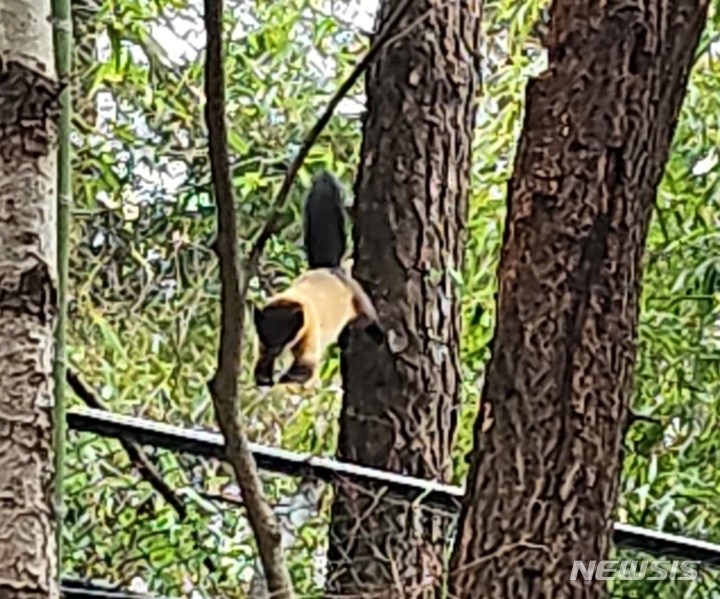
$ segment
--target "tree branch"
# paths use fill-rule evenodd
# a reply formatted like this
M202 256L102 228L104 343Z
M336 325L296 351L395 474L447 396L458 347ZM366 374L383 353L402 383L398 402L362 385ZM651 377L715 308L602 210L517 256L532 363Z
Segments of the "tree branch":
M222 47L222 32L223 0L204 0L206 37L207 41L205 77L206 115L208 130L211 171L217 207L217 238L214 246L218 257L221 281L221 326L217 370L209 385L219 426L225 439L227 458L232 466L246 506L248 519L256 540L270 595L277 599L292 599L293 593L289 573L282 553L280 526L265 496L257 468L240 421L238 405L238 384L244 315L244 295L241 291L237 251L237 229L235 208L229 164L225 118L225 89Z
M284 205L297 175L312 147L332 117L336 108L361 76L367 69L374 58L386 44L397 41L415 28L428 15L424 15L399 32L394 31L411 4L411 0L403 0L397 7L393 15L389 18L383 31L378 33L369 50L357 64L347 79L343 82L329 102L324 112L303 140L299 151L287 170L281 187L273 202L267 219L253 245L243 268L242 294L245 295L249 281L255 273L260 256L269 238L276 233L279 222L280 211Z
M257 542L261 562L267 578L269 594L278 599L292 598L291 580L282 554L280 525L265 496L255 463L240 421L238 405L238 384L245 313L244 306L248 283L255 272L259 258L268 240L277 230L280 210L309 151L331 118L335 109L386 43L397 40L415 27L419 21L414 22L400 34L394 34L395 28L411 4L411 0L402 0L364 57L334 95L323 114L306 136L297 155L288 169L281 187L271 207L269 216L252 247L241 274L237 249L237 223L226 139L224 70L222 52L222 0L204 0L207 43L206 58L205 93L211 169L218 213L217 236L214 248L219 260L221 284L221 327L217 370L209 385L219 425L225 439L227 457L233 467L247 510L249 521Z

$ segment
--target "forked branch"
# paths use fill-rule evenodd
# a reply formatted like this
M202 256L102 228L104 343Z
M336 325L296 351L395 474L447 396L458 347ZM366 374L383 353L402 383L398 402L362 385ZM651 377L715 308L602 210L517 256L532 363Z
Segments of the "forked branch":
M424 15L399 32L393 33L411 4L411 0L403 0L397 7L382 31L377 34L367 53L357 64L349 76L340 86L329 102L324 112L303 140L297 155L289 166L280 189L272 204L268 217L253 245L244 266L244 277L242 283L243 295L246 291L248 282L255 272L260 257L269 238L277 232L281 210L285 203L294 182L309 152L330 120L339 104L346 96L380 51L386 44L397 41L415 28L428 14Z

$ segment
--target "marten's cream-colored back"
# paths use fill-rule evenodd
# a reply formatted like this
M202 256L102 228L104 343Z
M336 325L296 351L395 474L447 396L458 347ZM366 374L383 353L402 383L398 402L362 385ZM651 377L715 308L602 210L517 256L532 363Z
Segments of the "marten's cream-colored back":
M306 272L297 278L287 290L278 294L275 299L286 297L293 300L301 299L306 305L306 318L317 322L318 340L323 351L330 343L335 341L344 328L356 315L352 289L329 269L315 269Z

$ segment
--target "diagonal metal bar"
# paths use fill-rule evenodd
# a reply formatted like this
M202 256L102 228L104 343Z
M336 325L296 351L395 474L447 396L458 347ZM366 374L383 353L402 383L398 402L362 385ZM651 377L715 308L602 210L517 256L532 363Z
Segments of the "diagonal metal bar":
M291 476L313 476L328 482L349 480L357 484L381 486L412 501L416 500L454 510L458 510L463 494L463 488L401 475L307 454L301 454L280 449L251 443L250 448L260 469ZM75 409L67 412L68 429L93 433L112 438L131 440L143 444L194 455L225 459L224 443L221 434L174 426L145 419L89 409ZM709 542L615 522L614 543L619 547L638 550L652 555L700 562L711 567L720 568L720 545Z

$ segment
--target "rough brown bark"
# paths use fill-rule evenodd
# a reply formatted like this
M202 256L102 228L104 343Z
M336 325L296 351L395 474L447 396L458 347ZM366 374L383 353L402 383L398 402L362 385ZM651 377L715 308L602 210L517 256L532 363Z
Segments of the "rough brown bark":
M459 320L452 271L462 271L470 169L471 138L475 113L481 4L479 0L440 4L426 0L413 2L397 29L401 31L414 23L414 33L389 44L369 71L366 79L367 107L360 167L356 184L354 275L371 295L389 335L385 348L379 349L361 333L351 333L342 360L345 394L341 418L338 457L347 461L429 479L446 480L450 473L450 449L455 427L460 383ZM425 513L418 521L418 510L400 497L379 497L380 489L357 490L338 484L333 508L329 560L328 595L375 597L416 597L432 595L443 561L442 544L445 529ZM377 30L381 32L399 0L383 1Z
M56 151L54 142L57 129L59 86L55 76L49 1L23 3L12 0L0 0L0 182L0 597L11 599L58 598L56 541L53 501L53 480L54 470L52 438L53 384L52 380L53 330L56 313L56 242L55 219Z
M603 584L569 581L573 560L607 560L621 466L621 444L626 426L634 359L642 256L653 201L665 164L693 58L707 13L707 0L592 2L588 0L556 0L553 5L548 71L528 84L526 117L509 192L507 225L500 267L497 328L483 394L483 415L477 420L470 476L450 569L450 596L464 598L598 598L606 593Z

